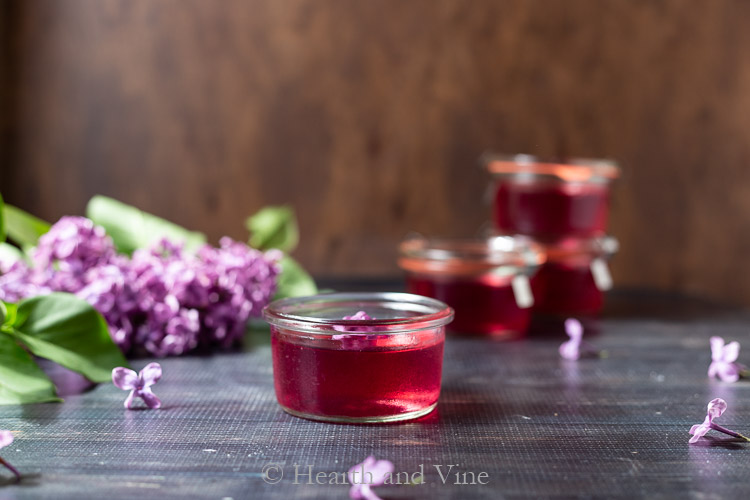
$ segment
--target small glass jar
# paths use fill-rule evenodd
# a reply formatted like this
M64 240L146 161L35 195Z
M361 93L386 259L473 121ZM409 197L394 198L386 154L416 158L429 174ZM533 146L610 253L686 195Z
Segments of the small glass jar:
M528 281L545 258L538 245L523 237L498 236L482 239L429 239L416 235L404 240L400 246L399 266L406 272L407 291L444 301L455 310L455 319L448 328L456 333L491 335L497 338L515 338L525 334L530 318L530 308L534 300Z
M609 211L610 183L619 176L620 170L614 162L606 160L576 159L565 163L545 162L529 155L517 155L512 157L496 156L485 156L482 160L487 169L494 178L494 225L499 232L505 234L523 234L544 242L550 242L569 237L591 237L606 233Z
M545 247L547 261L541 268L532 282L535 298L534 312L559 316L582 315L596 315L602 310L604 299L603 293L611 288L613 284L607 261L617 252L619 245L617 240L611 237L601 237L588 239L570 239Z
M379 423L413 419L428 414L436 407L440 391L445 333L445 325L453 319L453 310L440 301L404 293L333 293L274 301L264 311L264 317L271 326L271 343L275 389L278 402L285 411L295 416L322 421L354 423ZM364 311L369 319L341 319Z

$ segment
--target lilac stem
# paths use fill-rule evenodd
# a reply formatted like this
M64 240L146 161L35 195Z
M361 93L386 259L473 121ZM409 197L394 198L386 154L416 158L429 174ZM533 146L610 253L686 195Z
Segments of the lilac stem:
M0 457L0 464L4 466L9 470L16 476L16 480L19 481L21 480L21 476L17 469L14 467L9 463L7 461Z
M750 442L750 438L731 430L719 425L712 422L710 425L711 428L717 431L724 433L733 437L743 439Z

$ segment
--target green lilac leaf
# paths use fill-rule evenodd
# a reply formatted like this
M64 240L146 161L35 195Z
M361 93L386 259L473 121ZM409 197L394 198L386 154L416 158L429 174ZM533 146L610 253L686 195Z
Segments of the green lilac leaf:
M57 397L54 384L34 361L30 355L8 334L0 332L0 405L6 405L45 402L58 402L62 400Z
M317 292L317 286L312 278L294 259L289 256L284 256L280 262L282 271L279 277L275 299L299 296L315 295Z
M112 369L119 366L127 366L127 362L120 350L111 339L105 320L91 305L71 294L61 293L54 293L23 300L18 305L17 316L13 324L13 334L35 355L48 359L83 375L93 382L106 382L110 380Z
M262 209L246 219L246 227L251 233L249 244L253 247L260 250L279 249L286 253L290 252L297 246L299 239L299 230L294 211L290 206L270 206Z
M50 230L50 224L12 205L4 204L3 209L3 214L5 227L5 231L8 237L20 246L34 246L38 243L38 238Z
M178 225L108 197L98 195L92 198L87 205L86 214L94 223L103 227L112 239L118 251L131 255L136 249L150 246L165 238L173 242L184 242L186 250L193 251L206 242L206 236L201 233L188 230Z
M12 325L16 318L17 314L17 306L16 304L0 301L0 309L2 309L4 314L4 319L0 322L0 326Z

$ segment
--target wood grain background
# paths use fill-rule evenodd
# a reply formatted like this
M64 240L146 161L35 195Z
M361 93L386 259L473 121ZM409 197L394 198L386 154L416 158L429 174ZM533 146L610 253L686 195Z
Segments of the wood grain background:
M3 159L0 189L7 200L48 219L82 211L88 198L97 193L110 195L218 238L224 234L244 239L243 218L265 204L290 203L299 211L303 242L295 255L317 276L396 276L395 245L410 230L446 235L473 235L489 216L482 198L488 179L475 163L482 150L612 157L620 161L626 174L617 186L611 228L623 247L613 264L617 284L692 292L750 305L750 300L750 177L750 2L725 0L473 0L384 0L357 2L346 0L23 1L9 0L0 11L5 18L3 105Z

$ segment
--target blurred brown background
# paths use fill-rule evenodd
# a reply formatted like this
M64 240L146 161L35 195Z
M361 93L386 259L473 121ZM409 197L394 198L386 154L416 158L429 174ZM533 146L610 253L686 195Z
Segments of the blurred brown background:
M189 1L3 0L0 9L0 122L2 155L0 189L8 201L49 220L82 211L89 196L106 194L208 234L214 241L224 233L244 240L243 218L266 204L294 204L303 230L297 258L317 276L398 276L394 262L396 242L409 230L448 235L473 235L490 213L481 200L488 179L475 163L482 150L617 158L626 173L617 186L611 228L623 245L613 264L617 284L683 291L750 305L750 161L750 2L739 0L442 0L257 0Z

